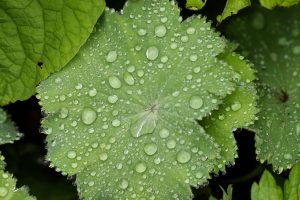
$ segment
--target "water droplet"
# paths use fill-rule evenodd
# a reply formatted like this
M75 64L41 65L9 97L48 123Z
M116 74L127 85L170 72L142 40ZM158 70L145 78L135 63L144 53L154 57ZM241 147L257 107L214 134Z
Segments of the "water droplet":
M188 36L182 36L181 39L182 42L188 42L189 39Z
M242 106L240 102L236 101L231 105L231 109L234 111L237 111L241 109Z
M79 90L82 89L83 85L80 83L78 83L75 87L75 89Z
M88 92L89 96L93 97L96 96L97 92L98 91L94 88L90 90L89 89L89 94Z
M81 118L84 124L89 125L91 124L96 120L97 116L96 112L93 109L89 108L84 108L81 115Z
M4 197L8 194L8 190L4 187L0 187L0 197Z
M202 107L203 103L203 101L201 97L197 96L192 96L190 99L190 107L194 109L198 109Z
M159 53L159 51L157 47L152 46L148 48L146 52L146 56L149 60L153 61L154 60L158 57Z
M144 150L146 154L152 156L150 155L154 155L157 151L157 149L158 149L156 144L154 143L149 143L144 146Z
M161 129L159 133L160 137L164 139L165 138L169 137L169 130L164 128L162 129Z
M107 153L100 153L99 158L101 158L99 159L103 161L107 160L108 156Z
M107 55L106 57L106 61L111 63L117 60L117 57L118 55L116 51L110 51Z
M115 127L116 127L120 126L121 122L119 121L121 120L115 119L112 121L112 125Z
M123 76L125 82L129 85L134 85L135 81L133 77L130 73L126 72L125 72Z
M76 156L77 155L75 151L70 151L67 153L67 157L71 159L74 159Z
M189 152L182 150L183 151L179 151L177 155L177 161L181 163L187 163L191 158L191 154Z
M59 116L62 120L63 119L67 117L69 112L67 108L61 108L60 111Z
M190 35L195 33L195 28L194 27L190 27L187 29L187 33L190 34Z
M139 29L138 32L139 35L142 36L146 35L147 31L144 29Z
M176 147L176 141L174 139L170 139L169 141L168 139L166 146L167 144L167 148L172 149Z
M155 29L155 35L158 37L164 37L166 34L167 30L165 26L163 25L159 25L161 26L157 26Z
M121 179L119 185L120 188L122 189L126 189L127 188L129 184L127 180L125 179Z
M135 166L135 168L136 172L141 173L145 172L147 168L145 163L141 163L143 162L139 163Z
M190 61L194 62L197 61L198 57L196 54L194 54L190 56Z
M110 95L112 96L108 96L108 102L112 104L116 103L118 100L118 96L116 95Z
M110 76L112 77L109 77L109 83L112 88L117 89L121 87L122 86L121 82L118 77L114 76Z
M254 19L253 19L252 23L252 27L257 30L260 30L264 28L265 24L265 22L263 14L259 13L255 13Z

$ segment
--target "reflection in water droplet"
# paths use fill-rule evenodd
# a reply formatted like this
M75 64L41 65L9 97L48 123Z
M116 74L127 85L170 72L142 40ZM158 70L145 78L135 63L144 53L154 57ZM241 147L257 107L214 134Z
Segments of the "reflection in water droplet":
M192 96L190 99L190 107L194 109L198 109L202 107L203 103L203 101L201 97L197 96Z
M240 102L236 101L231 105L231 109L234 111L237 111L241 109L242 106Z
M177 161L181 163L187 163L191 158L191 154L188 152L183 150L179 152L178 151L177 157Z
M59 116L62 120L63 119L67 117L69 112L67 108L61 108L60 111Z
M149 60L153 61L154 60L158 57L159 53L159 51L157 47L152 46L148 48L146 52L146 56Z
M91 124L96 120L97 116L96 112L93 109L89 108L84 108L81 115L82 122L87 125L90 125Z

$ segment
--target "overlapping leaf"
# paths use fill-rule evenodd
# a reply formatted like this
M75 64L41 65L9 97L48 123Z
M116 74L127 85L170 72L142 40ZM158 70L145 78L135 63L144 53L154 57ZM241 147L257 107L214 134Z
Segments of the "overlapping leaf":
M217 158L221 158L219 144L195 122L209 116L237 86L238 81L242 85L242 81L236 79L247 72L249 66L242 60L230 52L229 58L217 57L225 51L226 41L211 29L210 24L200 17L192 17L183 22L179 15L179 10L175 4L165 0L145 0L129 1L121 15L112 11L107 11L97 26L95 32L77 55L66 68L50 77L38 87L40 102L48 116L43 121L48 143L48 158L56 168L66 174L77 174L77 184L81 196L87 199L112 199L125 198L150 199L191 199L190 185L196 186L206 181L215 166L222 165ZM235 120L228 120L225 131L227 135L237 126ZM244 106L236 110L247 111L248 105L244 102L239 102ZM236 114L228 111L228 118ZM239 69L241 63L247 66ZM231 64L237 64L234 70ZM232 99L239 98L234 94ZM229 98L228 105L233 103ZM241 75L235 71L243 71Z
M38 82L46 77L51 73L60 69L74 56L90 34L94 25L102 12L105 4L104 0L80 1L82 0L22 0L2 0L0 3L0 57L1 61L0 68L0 105L4 105L19 100L23 100L29 97L35 93L35 87Z
M252 61L258 72L258 84L260 100L259 102L261 111L259 115L259 119L255 125L256 135L256 145L258 158L263 161L267 160L270 163L279 171L289 168L299 160L299 154L300 114L300 106L299 102L300 94L300 30L300 15L299 6L288 9L275 9L271 12L263 9L255 9L249 10L249 13L244 16L233 21L229 26L227 31L228 35L240 43L240 51Z
M3 200L31 200L36 199L28 195L27 189L24 187L17 189L16 186L16 182L13 177L13 176L5 172L4 169L5 166L4 159L0 151L0 199ZM20 134L17 131L13 124L8 118L6 113L0 108L0 144L11 143L15 140L19 138Z

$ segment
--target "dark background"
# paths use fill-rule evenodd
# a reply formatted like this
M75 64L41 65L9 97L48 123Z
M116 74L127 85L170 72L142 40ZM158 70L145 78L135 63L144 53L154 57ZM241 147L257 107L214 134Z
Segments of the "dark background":
M24 135L22 139L11 144L2 145L0 149L5 157L7 165L6 170L13 174L17 179L17 187L25 185L30 188L30 194L36 196L38 200L78 200L74 178L68 178L55 171L55 169L49 168L49 163L45 162L44 158L47 152L45 148L45 135L40 133L40 123L42 117L41 109L36 98L32 96L29 100L8 105L4 109L10 114L12 119L16 124L19 129ZM245 200L250 199L250 191L253 181L258 181L264 169L270 167L258 163L255 158L254 137L254 133L244 130L239 130L234 133L237 142L239 156L234 166L228 166L225 174L214 174L208 185L198 188L193 188L194 199L206 200L212 194L221 199L222 193L220 186L226 190L228 184L233 184L233 199L240 200ZM181 14L184 19L194 14L200 14L204 15L210 20L212 20L215 27L222 32L222 28L215 21L216 16L221 13L225 4L225 0L208 0L207 5L200 11L191 11L184 9L185 1L179 1L178 4L182 9ZM120 10L123 7L125 0L107 0L107 6ZM277 176L278 181L282 182L281 177Z

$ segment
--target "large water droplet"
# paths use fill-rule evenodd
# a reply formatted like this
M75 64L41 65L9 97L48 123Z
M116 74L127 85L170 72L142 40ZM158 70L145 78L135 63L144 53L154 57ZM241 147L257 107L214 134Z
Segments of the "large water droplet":
M89 93L88 91L89 96L93 97L96 96L97 92L98 91L94 88L93 87L90 91L89 89Z
M155 29L155 35L158 37L164 37L166 34L167 30L165 26L163 25L159 25L161 26L157 26Z
M149 60L153 61L154 60L158 57L159 53L159 51L157 47L152 46L148 48L146 52L146 56Z
M147 31L144 29L139 29L138 32L139 35L142 36L146 35Z
M133 77L130 73L126 72L125 72L123 76L125 82L129 85L134 85L135 81Z
M173 139L169 139L171 140L168 140L166 146L168 147L166 148L172 149L176 147L176 141Z
M194 109L198 109L202 107L203 103L203 101L201 97L197 96L192 96L190 99L190 107Z
M117 89L121 87L122 86L121 82L118 77L114 76L110 76L112 77L109 77L109 83L112 88Z
M241 109L242 106L240 102L236 101L231 105L231 109L234 111L237 111Z
M89 125L93 123L96 119L97 118L97 114L93 109L89 108L84 108L81 115L82 122L87 125Z
M147 155L153 155L157 152L157 148L158 149L156 144L154 143L149 143L144 146L144 150Z
M145 163L141 163L143 162L139 163L135 166L135 168L136 172L141 173L145 172L147 168Z
M164 128L160 130L159 134L162 139L163 137L163 139L168 137L169 135L169 130Z
M179 151L177 155L177 161L181 163L187 163L191 158L191 154L189 152L182 150L183 151Z
M106 59L106 61L111 63L115 61L116 61L117 57L118 56L116 51L111 51L107 54Z
M67 157L71 159L74 159L76 156L77 155L75 151L70 151L67 153Z
M154 130L156 127L156 123L157 117L156 112L147 111L136 115L132 118L130 130L133 137L139 137L143 135L149 134L154 132Z
M127 180L125 179L121 179L119 185L120 188L122 189L126 189L127 188L129 184Z

